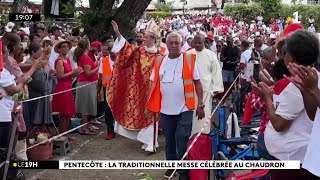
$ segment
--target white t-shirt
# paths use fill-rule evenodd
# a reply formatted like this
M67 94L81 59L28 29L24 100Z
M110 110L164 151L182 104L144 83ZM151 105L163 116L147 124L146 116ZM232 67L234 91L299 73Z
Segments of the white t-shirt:
M72 47L68 53L67 56L67 58L69 58L73 69L76 69L78 67L77 64L74 60L74 52L76 48L77 47Z
M14 101L12 100L12 96L8 95L5 90L4 88L9 86L11 85L15 85L15 80L14 82L15 77L7 70L4 68L0 74L0 91L2 94L4 99L0 100L0 122L10 122L12 121L11 117L11 113L13 110L14 105Z
M269 121L266 127L265 134L265 141L266 147L269 153L276 158L280 160L298 160L302 163L304 160L308 144L310 139L313 123L309 118L304 107L303 98L301 93L298 88L286 79L281 79L283 80L278 81L274 88L274 92L273 99L276 110L276 114L288 120L292 121L291 126L286 130L282 132L277 132L273 127L271 121Z
M49 59L49 63L48 61L50 69L53 70L55 69L54 64L55 64L55 60L57 60L59 56L59 54L54 51L54 46L56 45L54 45L51 50L51 53Z
M316 113L312 130L311 136L305 157L302 167L305 169L306 169L313 174L319 177L320 177L320 168L319 164L320 160L320 146L319 142L320 132L320 109L318 108Z
M240 62L241 63L245 64L244 74L241 74L241 78L247 80L245 81L249 82L251 81L250 74L249 74L247 66L248 66L248 63L251 57L252 51L248 49L249 50L244 51L241 55Z
M183 54L181 54L179 58L173 59L168 58L168 55L164 58L159 71L160 79L160 84L162 99L161 104L161 108L160 112L167 115L178 115L181 113L190 110L186 106L184 88L183 80L182 76L183 68ZM193 75L194 80L200 80L200 77L196 63L195 62L195 66L194 70ZM149 80L153 81L154 77L154 70L153 70Z

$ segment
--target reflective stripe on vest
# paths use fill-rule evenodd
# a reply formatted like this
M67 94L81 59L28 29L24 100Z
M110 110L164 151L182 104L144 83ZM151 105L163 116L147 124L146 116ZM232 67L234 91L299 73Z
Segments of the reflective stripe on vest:
M186 106L191 110L195 109L195 96L194 92L193 75L195 63L195 56L194 54L184 53L183 56L183 78L184 90L185 96Z
M193 54L188 54L184 53L183 56L183 79L185 98L187 108L191 110L195 109L195 97L194 92L193 75L195 63L195 55ZM163 60L163 58L159 56L157 61L154 65L154 78L153 85L151 93L151 95L147 104L147 109L153 112L160 112L161 108L161 97L160 84L160 80L159 73L161 64Z
M108 86L109 83L111 79L112 73L112 68L111 68L109 56L107 57L102 59L102 71L103 69L102 78L102 83L104 86Z

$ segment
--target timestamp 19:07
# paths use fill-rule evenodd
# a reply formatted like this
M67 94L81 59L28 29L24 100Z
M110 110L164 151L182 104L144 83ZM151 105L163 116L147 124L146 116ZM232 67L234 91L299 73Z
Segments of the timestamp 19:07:
M9 16L9 21L40 21L41 19L40 14L30 13L10 13Z
M15 21L19 21L23 20L28 21L32 20L33 16L34 15L15 15Z

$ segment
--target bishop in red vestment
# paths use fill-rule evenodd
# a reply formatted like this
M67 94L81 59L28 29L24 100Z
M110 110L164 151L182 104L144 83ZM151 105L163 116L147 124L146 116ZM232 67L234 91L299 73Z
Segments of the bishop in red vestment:
M156 33L151 31L147 31L144 37L144 44L141 46L137 46L129 44L120 33L117 24L113 20L112 24L117 37L112 52L117 53L117 56L114 65L113 73L108 90L108 94L107 96L109 105L113 113L115 120L115 132L128 138L141 141L143 144L142 149L152 152L153 150L154 132L156 136L157 141L157 133L153 131L159 129L154 127L154 118L149 119L145 117L146 104L148 100L148 93L151 87L149 79L154 66L154 62L158 57L159 53L156 47ZM155 147L159 146L156 140Z

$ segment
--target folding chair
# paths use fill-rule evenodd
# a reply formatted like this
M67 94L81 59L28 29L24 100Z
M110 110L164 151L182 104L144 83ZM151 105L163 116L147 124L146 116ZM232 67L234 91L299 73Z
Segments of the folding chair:
M237 160L241 159L246 160L258 160L259 158L258 152L255 149L254 145L251 144L256 142L255 138L249 137L242 137L226 138L225 134L226 122L226 114L225 107L223 107L218 109L219 122L219 126L217 126L214 122L213 125L215 128L210 134L212 137L212 148L213 160ZM216 170L215 175L217 179L224 179L229 176L227 175L229 171L222 170ZM243 149L237 147L240 145L246 145L247 147Z

